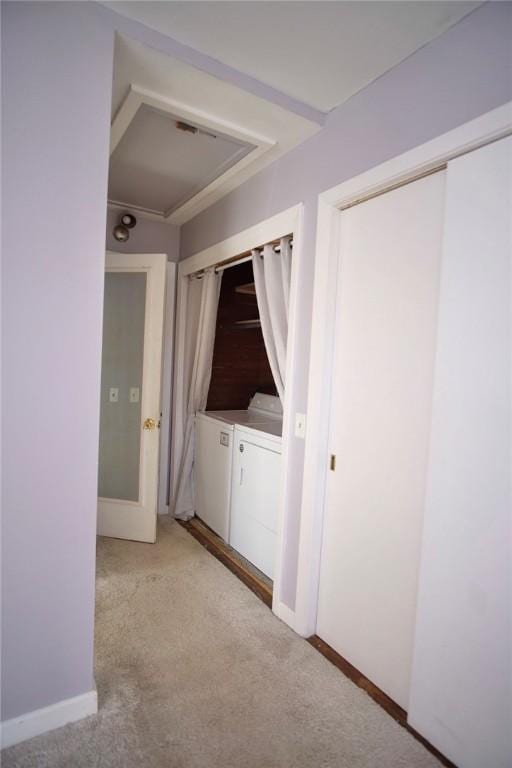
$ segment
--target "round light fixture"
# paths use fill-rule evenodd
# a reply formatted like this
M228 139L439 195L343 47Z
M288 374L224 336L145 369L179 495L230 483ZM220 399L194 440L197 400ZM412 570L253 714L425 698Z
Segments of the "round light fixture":
M128 229L132 229L136 225L137 221L135 217L132 214L126 213L122 215L121 220L121 224L128 228Z
M113 231L113 235L116 240L120 242L126 242L129 238L130 234L129 230L124 224L119 224L114 227Z

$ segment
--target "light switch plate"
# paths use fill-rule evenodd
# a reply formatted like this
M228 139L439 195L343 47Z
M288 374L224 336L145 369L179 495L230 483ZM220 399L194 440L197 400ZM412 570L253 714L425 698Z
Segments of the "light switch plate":
M139 402L140 392L139 387L131 387L129 393L129 399L130 403L137 403Z
M306 430L306 415L298 412L295 415L295 436L303 439L305 438Z
M109 402L113 403L117 403L119 398L119 389L116 387L111 387L109 390Z

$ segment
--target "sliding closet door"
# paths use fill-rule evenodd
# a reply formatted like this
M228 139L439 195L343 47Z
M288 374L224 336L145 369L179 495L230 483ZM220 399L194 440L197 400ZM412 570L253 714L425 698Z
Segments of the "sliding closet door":
M353 207L342 213L338 282L336 334L330 444L333 458L328 476L323 535L317 634L406 710L408 705L431 408L444 202L445 172L441 171Z
M511 323L512 285L512 136L449 162L447 174L445 228L429 466L409 722L461 768L509 768L512 763L512 561L511 553L512 339Z

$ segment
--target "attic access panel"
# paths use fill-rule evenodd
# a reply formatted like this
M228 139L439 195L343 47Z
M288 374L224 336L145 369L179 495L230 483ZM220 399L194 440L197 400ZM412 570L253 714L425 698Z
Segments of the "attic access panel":
M110 202L167 217L255 149L255 145L202 126L198 123L186 122L195 128L196 132L181 130L178 126L184 118L142 103L127 128L112 154L110 160L108 197Z

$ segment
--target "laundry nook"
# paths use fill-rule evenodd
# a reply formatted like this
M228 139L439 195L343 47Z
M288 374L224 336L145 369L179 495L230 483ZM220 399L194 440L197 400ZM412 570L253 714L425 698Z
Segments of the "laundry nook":
M290 284L292 265L292 234L214 266L207 273L203 269L188 276L189 286L201 292L198 331L192 369L205 378L191 378L195 389L188 394L197 406L193 428L194 452L191 474L186 482L185 467L180 468L176 511L180 513L180 504L193 500L195 517L220 539L219 546L226 545L232 555L241 556L245 566L273 581L277 544L278 513L282 488L282 461L283 405ZM185 506L181 513L191 514Z

